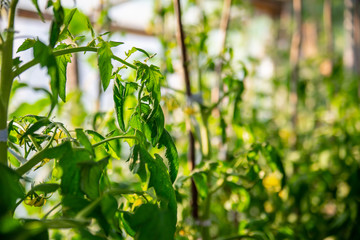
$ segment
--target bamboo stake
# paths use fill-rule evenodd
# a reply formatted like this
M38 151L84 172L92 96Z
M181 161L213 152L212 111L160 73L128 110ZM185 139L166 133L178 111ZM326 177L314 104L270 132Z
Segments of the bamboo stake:
M181 51L181 57L183 74L185 85L187 98L190 101L192 95L190 79L188 67L188 60L186 47L184 41L184 35L182 23L181 18L181 9L180 0L174 0L175 13L177 24L177 41ZM190 125L188 131L189 140L188 161L190 170L193 171L195 167L195 140L194 135L191 129ZM191 204L190 202L191 207L192 217L197 221L199 217L198 212L198 192L196 188L194 180L192 178L191 183Z
M293 6L295 25L295 29L293 35L290 53L291 78L290 87L290 94L291 114L291 118L293 130L296 132L297 122L298 94L297 93L299 77L299 64L301 47L302 37L302 0L293 0ZM296 146L297 142L297 138L296 135L292 145Z

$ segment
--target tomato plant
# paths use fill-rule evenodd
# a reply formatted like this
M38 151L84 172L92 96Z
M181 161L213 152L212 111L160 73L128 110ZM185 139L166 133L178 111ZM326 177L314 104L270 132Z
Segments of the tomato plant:
M0 239L200 239L204 240L257 239L261 240L284 239L358 239L360 159L359 140L359 75L353 72L357 65L346 69L348 49L343 44L357 34L357 27L345 26L348 36L343 37L344 18L360 19L350 2L297 0L289 1L242 1L154 0L154 14L150 28L156 32L162 47L158 57L136 46L124 52L123 58L115 52L125 46L110 32L98 32L101 27L93 27L88 18L77 10L64 8L59 0L49 0L47 6L53 16L46 42L35 36L24 40L20 47L14 49L14 39L20 36L15 27L18 0L0 2L8 16L7 27L1 32L0 125ZM100 76L101 89L112 95L113 110L87 113L81 101L81 91L67 92L70 81L66 73L73 56L83 52ZM49 80L49 87L35 87L22 81L21 75L36 66L43 67ZM44 97L33 103L25 102L13 111L9 107L19 90L24 88L43 93ZM110 23L110 1L103 1L102 22ZM271 14L272 19L253 12L252 5ZM31 2L41 18L45 17L36 1ZM32 61L23 61L22 53L32 53ZM70 109L70 119L61 115ZM355 37L352 55L357 54ZM319 19L323 14L324 27ZM154 58L159 66L152 65Z
M11 1L8 7L9 20L7 29L2 34L0 129L1 188L4 192L0 197L1 211L1 237L9 239L49 239L49 229L73 229L80 238L101 239L111 238L122 239L127 235L140 239L173 239L177 220L177 205L173 184L178 174L178 153L171 135L165 128L165 119L160 103L161 95L160 86L163 76L157 66L145 64L151 56L142 49L134 48L126 53L127 57L138 50L148 57L144 62L138 61L131 63L113 54L112 48L119 46L122 42L106 40L107 34L96 35L88 20L88 30L92 39L86 44L81 46L78 37L70 31L72 18L77 14L77 10L64 11L60 1L48 1L47 7L52 8L54 16L49 33L49 42L45 43L37 38L27 38L15 52L33 51L33 60L23 63L14 53L13 47L15 32L14 25L16 8L19 1ZM117 126L114 121L107 123L102 131L78 128L70 130L63 123L53 120L53 111L59 100L66 102L66 70L72 54L77 52L92 53L96 54L102 87L106 91L111 80L114 80L113 96ZM13 81L35 65L39 65L47 70L50 81L50 91L43 89L49 95L51 102L47 115L29 115L15 117L8 122L8 110ZM137 181L120 182L112 178L108 171L120 171L112 167L111 161L124 160L120 148L125 140L130 147L126 162L131 172L139 176ZM52 208L39 219L18 219L12 217L17 207L23 204L33 207L43 207L50 201ZM27 173L50 165L46 181L37 184ZM121 74L126 71L136 71L135 79L123 79ZM112 61L121 62L121 67L114 69ZM42 16L37 1L32 2L38 10L38 14ZM156 149L164 149L163 158L159 153ZM65 39L70 39L72 43L65 43ZM125 102L132 101L131 107ZM9 168L8 158L12 164Z

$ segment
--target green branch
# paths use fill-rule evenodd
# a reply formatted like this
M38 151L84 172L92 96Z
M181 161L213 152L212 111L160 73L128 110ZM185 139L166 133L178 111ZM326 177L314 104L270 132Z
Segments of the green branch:
M94 148L103 144L110 141L120 139L134 139L138 141L139 141L138 137L134 136L116 136L114 137L108 138L94 144L91 146Z
M58 56L75 53L80 52L97 52L98 50L98 48L94 47L77 47L73 48L70 48L52 51L55 57ZM34 59L26 63L17 69L13 72L13 76L15 77L19 75L28 69L34 66L40 62L39 59ZM136 70L137 68L135 65L131 64L124 60L114 55L112 57L113 59L118 61L127 66L132 68Z
M16 7L18 3L18 0L12 0L11 2L9 15L8 22L7 34L5 42L3 42L1 52L1 65L0 88L0 130L3 130L7 128L7 119L9 100L12 85L13 81L13 74L12 70L13 64L13 55L14 33L14 26L16 11ZM0 162L7 165L7 141L0 141Z
M137 68L135 65L131 64L124 60L114 55L112 57L113 59L118 61L122 63L127 66L136 70Z
M56 131L55 131L48 143L42 150L38 152L29 160L24 164L18 168L16 170L17 173L22 176L24 174L30 170L37 164L43 160L43 158L37 156L41 156L44 151L50 147L55 137L56 133Z

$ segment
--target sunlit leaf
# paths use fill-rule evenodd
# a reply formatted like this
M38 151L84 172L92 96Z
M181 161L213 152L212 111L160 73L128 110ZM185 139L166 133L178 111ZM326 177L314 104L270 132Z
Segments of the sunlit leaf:
M172 213L168 210L160 209L157 205L151 204L144 204L137 208L134 214L128 213L124 213L124 218L128 225L136 232L135 239L142 240L170 240L174 239L175 227L174 225L169 225L169 223L173 221Z
M57 57L56 56L56 60L59 76L59 95L63 102L67 101L66 100L66 90L67 70L67 64L70 63L71 63L71 54L64 54ZM55 48L58 50L59 49L64 49L68 48L68 45L66 44L61 44Z
M32 0L33 5L35 6L38 14L43 22L45 22L44 16L43 15L40 9L38 4L38 0Z
M10 168L2 164L0 164L0 187L3 191L7 191L2 193L4 194L0 194L0 217L1 217L6 214L10 214L10 211L13 211L16 205L16 200L18 199L22 199L24 196L24 190L22 186L19 181L20 180L20 176Z
M99 43L99 47L97 55L98 57L98 64L100 73L100 77L101 81L104 91L106 90L110 82L110 79L112 75L112 72L113 66L111 62L111 58L113 54L112 55L111 47L110 43L103 41Z
M61 190L63 195L67 195L82 196L83 194L80 187L81 177L81 169L78 163L87 161L91 160L91 155L87 150L83 149L74 149L63 152L63 155L60 160L59 164L63 171L63 174L61 178Z
M174 182L177 176L179 167L178 153L174 142L168 131L164 130L159 141L158 147L160 147L165 146L166 150L165 151L165 157L167 158L168 162L168 168L172 183L173 182Z
M115 105L115 110L117 118L118 123L120 128L123 132L125 132L124 113L124 107L126 95L126 89L122 84L118 78L116 78L115 81L115 83L113 91L113 97Z
M56 191L60 188L60 185L56 183L43 183L36 185L33 187L31 189L28 193L27 195L29 195L37 191L44 192L42 193L47 194L52 193Z
M207 184L207 175L206 177L205 173L197 172L195 172L192 176L195 183L197 189L201 197L204 198L208 195L208 189L209 191Z
M36 40L32 39L29 39L29 38L25 40L20 46L17 51L17 53L27 50L31 48L35 45Z
M108 163L108 158L95 162L93 161L86 161L78 163L78 165L81 169L80 174L80 185L81 189L90 199L94 200L99 197L100 193L100 186L99 188L100 182L100 178L104 170Z
M95 153L91 143L90 142L88 138L84 132L83 129L78 129L80 128L76 129L75 130L77 137L77 138L80 142L85 148L85 149L89 151L89 153L93 156L95 156Z

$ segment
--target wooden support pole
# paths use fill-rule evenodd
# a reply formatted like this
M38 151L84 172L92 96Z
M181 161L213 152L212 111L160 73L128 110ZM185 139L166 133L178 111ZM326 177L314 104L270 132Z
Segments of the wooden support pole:
M187 98L190 101L192 95L190 79L188 67L188 60L186 47L184 41L185 38L184 35L181 17L181 9L180 0L174 0L174 5L175 13L177 24L177 41L181 51L181 60L182 64L183 76L185 84ZM191 126L189 126L188 131L189 140L188 155L188 159L190 170L193 171L195 167L195 140L194 135L192 131ZM198 205L198 192L196 188L194 180L192 178L191 183L191 210L192 216L195 220L199 220Z

